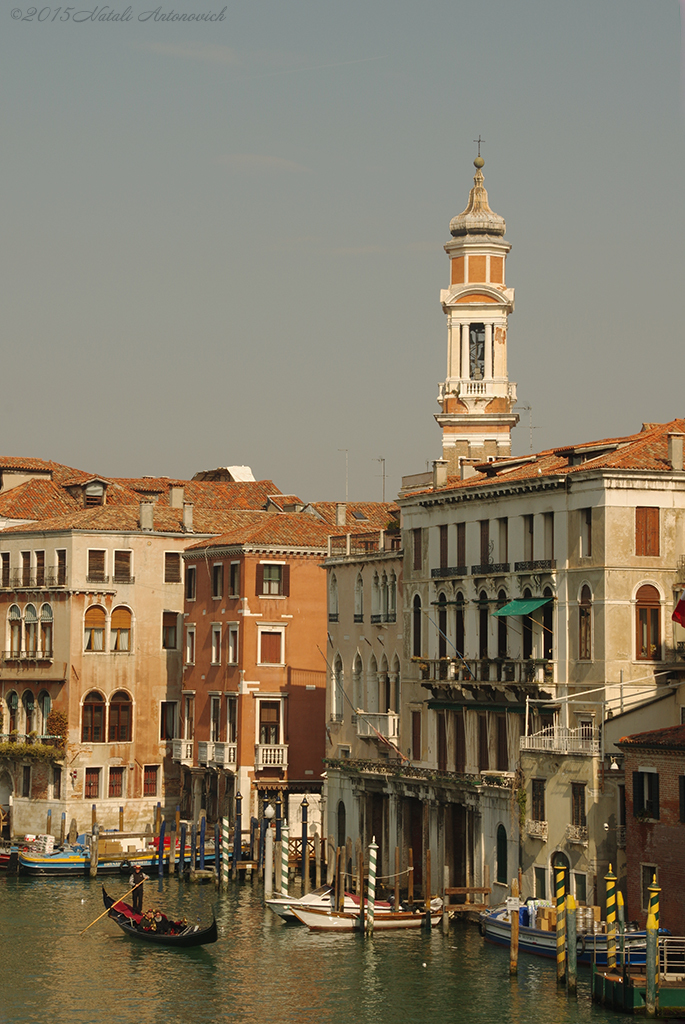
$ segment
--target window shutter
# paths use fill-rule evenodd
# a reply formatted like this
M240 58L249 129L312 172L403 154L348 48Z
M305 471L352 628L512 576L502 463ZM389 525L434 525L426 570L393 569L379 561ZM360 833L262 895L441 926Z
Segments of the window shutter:
M111 620L111 630L126 629L130 629L131 623L131 612L127 609L123 607L117 607L112 611Z
M121 578L128 578L130 575L131 555L129 551L115 551L114 556L114 569L115 581Z
M256 586L255 588L257 597L263 595L264 591L264 568L262 564L258 563L256 567Z
M290 566L287 564L282 566L282 594L285 596L289 596L290 590Z
M100 606L95 606L87 609L85 616L85 624L86 628L91 628L100 629L104 628L106 620L106 614L104 609Z
M644 809L644 778L643 773L635 771L633 774L633 815L637 817L643 813Z
M646 519L646 554L653 556L659 556L659 508L650 508L645 510L647 514Z
M261 632L260 636L261 648L261 664L281 664L281 633Z
M172 583L181 582L181 570L180 553L170 552L165 552L165 582Z
M658 820L660 815L659 814L660 805L659 796L659 777L658 773L653 773L651 780L651 791L652 797L650 811L650 817Z

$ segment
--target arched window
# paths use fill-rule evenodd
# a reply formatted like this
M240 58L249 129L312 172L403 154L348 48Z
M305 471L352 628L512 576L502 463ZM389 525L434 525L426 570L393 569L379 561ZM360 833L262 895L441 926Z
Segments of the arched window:
M337 813L337 843L338 847L344 848L346 844L346 810L344 802L341 799L338 804Z
M395 655L392 665L391 679L393 688L392 703L393 711L398 715L400 711L400 704L401 696L400 692L401 684L401 675L399 658Z
M17 692L12 690L7 695L6 699L9 713L8 724L8 730L10 734L15 733L18 728L17 722L18 700Z
M503 824L500 824L497 829L496 845L497 873L497 883L507 884L508 878L507 851L507 833Z
M396 622L397 597L397 586L395 573L393 571L388 578L388 603L387 620L390 622Z
M22 702L24 713L25 725L24 732L28 735L35 731L35 698L32 691L26 689L22 696Z
M479 657L487 660L489 652L489 611L487 593L482 590L479 595Z
M592 596L589 586L585 585L582 587L579 604L579 660L592 660Z
M19 607L15 603L9 609L8 613L9 633L10 655L15 658L19 657L21 650L21 639L22 631L21 612Z
M363 622L364 610L363 587L363 578L360 572L356 578L355 584L354 599L355 603L354 608L354 619L355 623Z
M125 691L118 691L111 697L109 709L109 723L108 736L110 742L129 742L132 738L132 706L130 697Z
M353 699L355 711L363 708L362 685L363 667L360 655L357 652L353 666Z
M84 699L82 710L82 719L81 742L86 743L95 743L104 742L104 714L105 704L104 697L98 691L91 691Z
M522 633L523 659L531 659L533 655L533 619L531 614L522 616ZM524 600L529 600L532 596L530 589L526 588L523 595Z
M660 622L660 596L656 587L646 584L639 588L636 597L636 628L637 632L636 657L640 660L646 660L657 661L661 659Z
M506 659L508 655L508 639L507 616L497 616L497 656L501 659ZM498 607L501 608L507 604L507 596L505 590L500 590L498 594Z
M342 659L337 654L334 664L333 710L333 719L336 721L343 721L344 690L344 679Z
M96 651L100 652L104 651L104 640L106 617L105 609L101 606L93 606L88 608L85 614L84 627L84 650L89 651Z
M421 657L422 653L422 633L421 629L422 623L422 613L421 600L418 594L413 599L412 613L413 623L412 646L412 653L414 657Z
M554 624L554 610L553 593L550 588L545 588L543 595L550 602L543 606L543 657L547 660L553 660L554 636L553 626Z
M464 603L464 596L462 592L458 591L455 596L456 604L456 648L459 655L465 657L465 626Z
M339 612L338 581L335 573L332 573L330 577L329 588L329 609L328 618L329 622L338 622Z
M131 650L131 611L127 608L121 606L114 609L111 614L110 633L110 649L113 651L127 652Z
M374 573L372 584L372 595L371 618L372 623L380 621L380 582L378 573Z
M390 681L389 677L387 657L383 654L378 681L378 695L379 709L380 713L385 714L391 710L390 705L391 696L390 693Z
M35 657L37 650L38 626L38 619L35 606L32 604L28 604L25 609L24 619L25 625L25 650L28 655Z
M43 604L40 611L40 639L41 651L45 657L52 657L53 651L53 612L50 604Z
M381 577L380 586L380 604L381 620L386 622L388 617L388 586L386 573L383 573Z
M40 719L38 725L40 731L42 735L47 735L48 731L47 727L47 723L51 708L51 698L49 694L46 690L42 690L38 696L38 707Z

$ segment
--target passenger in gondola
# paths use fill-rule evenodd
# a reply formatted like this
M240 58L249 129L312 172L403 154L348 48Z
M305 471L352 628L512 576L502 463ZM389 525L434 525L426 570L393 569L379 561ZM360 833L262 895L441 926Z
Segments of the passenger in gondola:
M163 916L158 909L154 916L153 929L160 934L166 934L170 932L170 922Z

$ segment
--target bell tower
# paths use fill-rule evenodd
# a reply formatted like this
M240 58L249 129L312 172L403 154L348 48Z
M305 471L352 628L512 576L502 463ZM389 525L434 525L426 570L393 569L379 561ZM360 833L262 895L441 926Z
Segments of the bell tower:
M443 432L443 459L448 462L448 475L457 475L463 461L473 462L509 456L511 452L510 432L520 418L512 410L516 402L516 385L509 381L507 371L507 318L514 309L514 290L506 287L506 258L511 246L504 238L505 220L490 209L482 171L484 163L480 153L474 161L476 172L466 209L450 221L451 240L444 246L450 262L450 287L441 291L440 300L447 319L447 374L437 398L442 410L435 417Z

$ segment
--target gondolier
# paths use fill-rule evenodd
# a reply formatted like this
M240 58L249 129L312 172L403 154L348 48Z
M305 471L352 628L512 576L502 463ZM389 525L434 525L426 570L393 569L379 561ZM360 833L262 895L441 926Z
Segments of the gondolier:
M134 913L138 914L142 914L143 904L144 881L149 880L149 876L144 873L140 865L136 864L129 879L129 884L133 889L132 905Z

